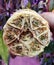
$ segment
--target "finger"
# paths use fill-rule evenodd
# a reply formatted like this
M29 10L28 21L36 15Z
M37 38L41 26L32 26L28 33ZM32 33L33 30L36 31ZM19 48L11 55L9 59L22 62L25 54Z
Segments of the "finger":
M49 23L50 27L54 30L54 13L48 12L44 13L42 13L41 16L46 19Z
M52 42L53 39L53 35L51 31L50 33L50 39Z

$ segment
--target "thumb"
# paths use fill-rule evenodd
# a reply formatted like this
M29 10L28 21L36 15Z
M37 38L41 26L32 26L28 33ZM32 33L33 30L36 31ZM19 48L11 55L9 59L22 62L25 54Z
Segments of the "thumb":
M54 38L54 13L50 12L45 12L40 15L49 22L50 29L53 35Z
M45 12L47 13L42 13L41 16L49 22L50 27L54 30L54 13L50 12Z

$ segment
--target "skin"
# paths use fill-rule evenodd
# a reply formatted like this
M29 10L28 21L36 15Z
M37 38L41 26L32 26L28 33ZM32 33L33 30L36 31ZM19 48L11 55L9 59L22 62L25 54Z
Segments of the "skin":
M50 30L52 35L53 41L54 39L54 13L52 12L44 12L46 13L42 13L41 16L48 21L50 28Z
M20 65L40 65L39 59L36 57L31 57L33 58L28 57L24 57L26 56L22 57L19 56L15 57L14 56L12 57L10 57L10 61L9 65L17 65L15 64ZM54 35L54 13L49 12L49 14L47 11L46 13L42 13L41 16L46 19L49 23L50 29L52 33L53 37ZM12 58L14 57L14 59Z

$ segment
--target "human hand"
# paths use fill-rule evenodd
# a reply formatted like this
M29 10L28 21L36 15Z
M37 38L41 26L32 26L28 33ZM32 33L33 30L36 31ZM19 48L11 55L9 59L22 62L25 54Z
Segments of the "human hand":
M50 12L45 12L40 15L49 22L49 23L51 34L52 37L50 38L54 40L54 13Z

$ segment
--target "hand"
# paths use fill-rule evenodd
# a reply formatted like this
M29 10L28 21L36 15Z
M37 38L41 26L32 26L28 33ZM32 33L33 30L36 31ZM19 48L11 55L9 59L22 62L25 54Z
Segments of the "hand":
M50 30L52 34L51 33L53 40L54 38L54 13L50 12L45 12L40 15L49 22Z

